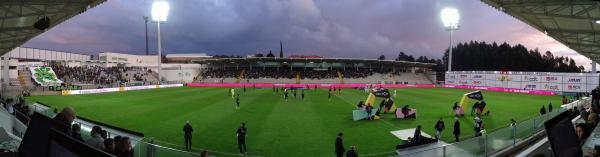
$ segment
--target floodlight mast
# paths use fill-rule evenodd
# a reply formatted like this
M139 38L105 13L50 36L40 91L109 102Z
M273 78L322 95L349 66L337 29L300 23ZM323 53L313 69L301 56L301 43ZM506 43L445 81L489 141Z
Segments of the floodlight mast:
M459 23L460 17L458 10L454 8L444 8L441 13L441 16L443 24L446 29L446 30L450 32L450 42L449 49L448 68L448 72L452 71L452 56L453 36L453 31L458 30L459 28L458 21Z
M161 69L161 65L162 59L161 61L162 53L161 40L161 36L160 23L166 22L167 21L168 13L170 9L169 3L163 0L158 0L153 2L152 9L152 17L153 21L157 23L157 30L158 50L158 60L157 64L158 80L160 85L162 80Z

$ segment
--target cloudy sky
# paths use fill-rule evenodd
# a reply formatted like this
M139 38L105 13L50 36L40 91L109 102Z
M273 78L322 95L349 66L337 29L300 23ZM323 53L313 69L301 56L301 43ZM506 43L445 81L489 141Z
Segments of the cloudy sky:
M283 42L286 55L296 54L351 58L375 58L384 53L389 59L397 56L400 51L416 56L422 55L435 58L441 58L443 52L449 45L449 35L442 26L440 15L440 9L449 6L457 7L461 15L460 28L456 33L455 42L481 41L516 44L520 43L531 49L537 48L543 51L549 50L558 55L573 57L588 70L591 61L533 28L477 0L251 0L171 0L171 10L167 24L161 25L164 53L196 53L244 55L259 52L265 53L271 50L275 53L279 51L279 41ZM145 33L143 16L150 15L151 0L106 0L108 1L53 28L47 32L29 41L23 46L30 47L93 54L100 52L116 52L138 54L145 54ZM156 24L149 23L150 53L156 52Z

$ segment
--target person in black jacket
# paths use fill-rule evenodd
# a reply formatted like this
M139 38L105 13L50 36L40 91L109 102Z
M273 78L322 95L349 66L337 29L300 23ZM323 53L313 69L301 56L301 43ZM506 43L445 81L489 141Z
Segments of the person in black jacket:
M542 107L540 109L540 115L542 115L546 114L546 110L544 105L542 105Z
M346 152L346 157L358 157L358 155L355 149L355 146L351 146L350 148L351 149Z
M191 144L192 144L191 142L193 129L191 125L190 126L189 121L187 121L183 128L184 133L184 137L186 150L191 150Z
M455 138L455 142L459 142L459 137L461 133L460 128L460 123L458 118L456 116L454 124L454 128L453 133Z
M338 133L338 135L335 142L335 151L336 157L343 157L345 150L343 143L343 138L342 140L343 134L344 133Z
M421 127L419 124L415 130L413 138L414 143L420 143L421 141Z
M236 134L238 141L238 147L241 154L247 154L247 150L245 140L247 132L247 130L245 126L245 123L241 123L241 126L237 129Z
M551 101L548 105L548 112L552 112L553 107Z
M442 131L445 129L445 125L443 121L442 122L442 118L440 118L437 122L434 128L436 131L436 139L438 140L440 139L442 135Z
M63 125L64 125L65 128L62 129L62 131L66 131L62 133L64 133L67 135L71 136L71 125L76 117L76 115L74 109L70 107L64 107L62 111L53 118L53 120Z

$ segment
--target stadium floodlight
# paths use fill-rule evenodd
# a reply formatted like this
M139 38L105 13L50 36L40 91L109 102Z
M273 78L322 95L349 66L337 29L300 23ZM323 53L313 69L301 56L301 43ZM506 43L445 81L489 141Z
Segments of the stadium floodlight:
M459 29L459 27L458 23L460 19L460 16L458 10L454 8L444 8L441 12L441 16L443 24L450 33L450 42L449 51L448 68L448 72L452 71L452 54L453 36L453 31Z
M159 0L160 1L157 1L153 2L152 9L152 17L153 21L158 22L163 22L167 21L168 13L170 9L169 3L168 2Z
M596 20L593 21L597 24L600 24L600 19L598 19Z
M161 46L160 25L161 22L166 22L167 20L168 13L170 9L168 2L162 0L158 0L153 2L152 9L152 17L153 21L157 23L157 36L158 44L157 42L158 48L158 58L157 67L159 85L161 83L162 79L161 74L162 50Z
M460 19L460 16L458 10L454 8L444 8L441 13L442 21L444 25L444 27L454 28L458 27L458 23Z

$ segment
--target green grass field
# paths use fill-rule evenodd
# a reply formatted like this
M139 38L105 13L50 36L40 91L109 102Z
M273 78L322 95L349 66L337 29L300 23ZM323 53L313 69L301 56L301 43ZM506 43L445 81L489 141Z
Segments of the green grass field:
M470 90L434 88L424 89L409 88L397 89L398 95L395 100L397 105L407 104L418 110L418 118L414 120L398 120L391 114L383 116L381 120L367 121L353 121L351 112L357 102L366 99L367 93L353 89L344 89L341 95L335 95L328 101L326 88L306 91L306 100L296 99L291 95L288 101L273 93L272 88L254 89L248 88L245 94L240 88L235 92L240 93L241 109L235 110L234 100L228 97L228 88L181 87L98 94L65 96L43 96L29 97L28 101L38 101L60 109L65 106L75 107L77 115L116 126L144 133L146 137L153 137L162 145L182 149L184 141L182 127L188 119L194 128L193 139L193 147L196 152L205 149L224 152L237 153L235 131L241 122L246 122L248 130L247 144L250 155L273 156L333 156L335 136L339 131L344 133L344 144L348 147L355 144L360 154L367 154L393 151L396 144L403 143L389 131L416 127L421 124L425 133L434 135L433 125L441 116L446 124L446 130L443 134L443 140L447 142L453 141L452 128L453 118L450 112L453 103L460 100L461 96ZM482 91L492 115L483 118L484 125L488 131L508 126L510 118L522 121L537 115L541 106L552 102L557 109L561 97ZM472 116L466 116L460 119L463 139L474 136ZM470 107L464 111L470 113Z

